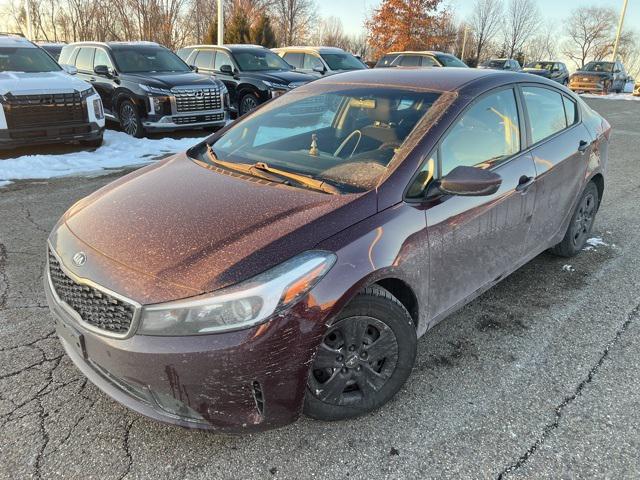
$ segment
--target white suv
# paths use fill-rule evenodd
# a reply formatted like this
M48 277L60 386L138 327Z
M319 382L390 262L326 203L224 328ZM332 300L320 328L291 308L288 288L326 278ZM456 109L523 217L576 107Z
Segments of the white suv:
M42 49L19 35L0 34L0 148L8 148L36 144L78 142L93 147L101 146L105 124L103 107L99 96L90 84L72 76L73 71L65 71Z
M280 56L297 71L318 76L330 75L342 72L365 69L369 68L362 61L350 53L346 52L340 48L334 47L285 47L272 50Z

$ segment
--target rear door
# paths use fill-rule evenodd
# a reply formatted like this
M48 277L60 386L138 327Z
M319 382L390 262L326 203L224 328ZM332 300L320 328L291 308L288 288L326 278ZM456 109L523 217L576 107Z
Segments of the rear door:
M75 60L75 65L78 70L78 76L87 82L91 82L91 80L94 76L93 68L94 62L93 64L95 49L95 47L81 46Z
M458 119L445 135L440 143L437 163L440 178L461 165L490 169L502 176L502 185L494 195L477 197L445 196L427 206L426 213L430 249L429 276L430 293L429 298L430 318L436 317L455 308L486 286L510 272L527 258L526 243L535 203L535 169L531 155L523 150L525 139L522 129L524 115L514 88L508 87L492 91L475 100Z
M528 119L528 130L536 171L537 201L529 239L529 248L540 251L551 246L562 238L565 228L583 184L592 147L593 138L580 119L579 110L574 100L555 88L538 85L522 85L522 94Z

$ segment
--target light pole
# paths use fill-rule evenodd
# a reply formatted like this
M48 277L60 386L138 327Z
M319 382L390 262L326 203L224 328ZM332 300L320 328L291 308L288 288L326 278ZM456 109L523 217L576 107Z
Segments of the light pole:
M223 45L224 41L224 25L223 4L223 0L217 0L217 45Z
M26 13L27 31L27 35L29 40L32 40L33 36L32 28L31 13L30 5L29 0L26 0Z
M468 31L468 27L465 23L464 31L462 47L461 54L461 60L464 61L464 58L467 40Z
M623 25L624 19L626 12L628 0L623 0L623 6L618 26L613 52L613 61L615 62L616 60L620 37L622 32Z

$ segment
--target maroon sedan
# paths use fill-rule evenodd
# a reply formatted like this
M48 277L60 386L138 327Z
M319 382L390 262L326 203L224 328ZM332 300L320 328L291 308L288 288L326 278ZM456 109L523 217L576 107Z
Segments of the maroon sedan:
M75 204L57 224L49 239L45 287L60 338L69 356L88 378L116 400L151 418L188 427L232 431L254 431L283 426L303 413L322 420L344 419L369 412L390 400L408 378L415 360L417 339L448 315L548 248L565 257L579 253L588 238L602 195L611 126L569 90L550 80L499 71L445 68L434 70L368 70L329 77L301 87L261 107L187 151L123 177Z

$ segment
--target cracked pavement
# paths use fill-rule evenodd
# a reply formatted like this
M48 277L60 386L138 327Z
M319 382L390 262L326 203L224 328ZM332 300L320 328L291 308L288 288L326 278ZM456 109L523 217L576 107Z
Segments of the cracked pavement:
M640 177L637 153L640 149L640 105L636 103L593 99L588 102L612 123L614 132L605 198L596 222L594 236L600 236L608 246L597 246L568 261L544 253L421 338L416 367L404 389L385 408L363 418L327 424L304 418L283 429L249 436L225 436L162 425L125 409L97 389L77 371L59 345L41 286L47 231L72 203L122 174L93 178L69 178L46 182L19 182L0 191L0 462L0 479L27 478L191 478L496 478L638 478L640 474L640 260Z

